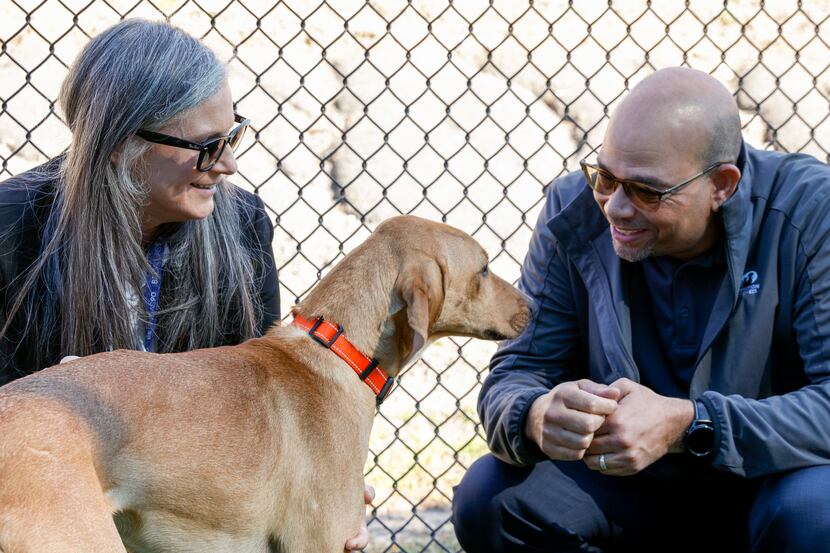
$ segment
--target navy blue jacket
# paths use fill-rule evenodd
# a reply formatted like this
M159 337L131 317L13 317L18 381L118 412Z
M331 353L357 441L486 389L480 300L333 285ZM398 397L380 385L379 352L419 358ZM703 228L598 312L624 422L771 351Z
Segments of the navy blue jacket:
M742 176L736 191L720 210L728 269L704 332L689 396L703 400L715 422L718 447L713 467L750 477L830 462L830 239L830 167L807 155L761 151L745 146L741 156ZM561 382L585 378L609 384L623 376L639 382L639 371L632 357L631 320L625 282L627 262L615 255L608 225L581 173L571 173L555 181L549 188L523 266L520 288L533 297L537 304L529 328L517 339L504 343L492 358L491 371L483 386L478 406L492 452L501 459L514 464L530 464L546 458L534 443L523 435L526 413L534 400Z

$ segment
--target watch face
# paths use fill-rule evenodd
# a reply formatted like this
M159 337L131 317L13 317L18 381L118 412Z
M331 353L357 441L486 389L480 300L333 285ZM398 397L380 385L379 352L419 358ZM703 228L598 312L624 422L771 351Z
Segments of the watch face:
M695 456L706 456L715 448L715 434L714 427L709 423L698 423L689 430L686 436L686 449Z

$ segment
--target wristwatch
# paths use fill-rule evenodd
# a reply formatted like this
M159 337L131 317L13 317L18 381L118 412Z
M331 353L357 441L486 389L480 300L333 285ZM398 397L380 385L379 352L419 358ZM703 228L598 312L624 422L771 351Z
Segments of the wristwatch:
M714 423L708 413L705 404L698 400L694 400L695 412L694 418L684 435L683 442L684 449L691 455L695 457L701 458L709 456L714 452L716 444Z

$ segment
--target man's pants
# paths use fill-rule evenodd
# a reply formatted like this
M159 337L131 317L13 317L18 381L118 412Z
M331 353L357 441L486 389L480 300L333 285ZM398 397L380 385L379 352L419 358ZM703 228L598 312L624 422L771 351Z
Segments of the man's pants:
M763 478L745 479L712 470L691 471L684 477L653 474L648 470L629 477L606 476L590 470L581 462L545 461L529 467L513 467L488 454L474 463L456 489L453 501L453 521L459 542L466 552L590 552L627 551L646 552L717 551L765 553L830 552L830 466L812 467Z

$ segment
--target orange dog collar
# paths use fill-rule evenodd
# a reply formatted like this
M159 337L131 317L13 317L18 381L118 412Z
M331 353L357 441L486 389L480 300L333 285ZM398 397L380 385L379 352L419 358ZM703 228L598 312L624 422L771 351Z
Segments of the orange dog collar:
M370 359L357 349L343 334L343 329L341 325L326 321L321 316L313 321L296 314L291 324L304 330L316 341L324 347L330 349L350 366L363 382L369 386L377 397L377 405L381 404L388 396L391 391L394 381L394 377L389 377L374 358Z

